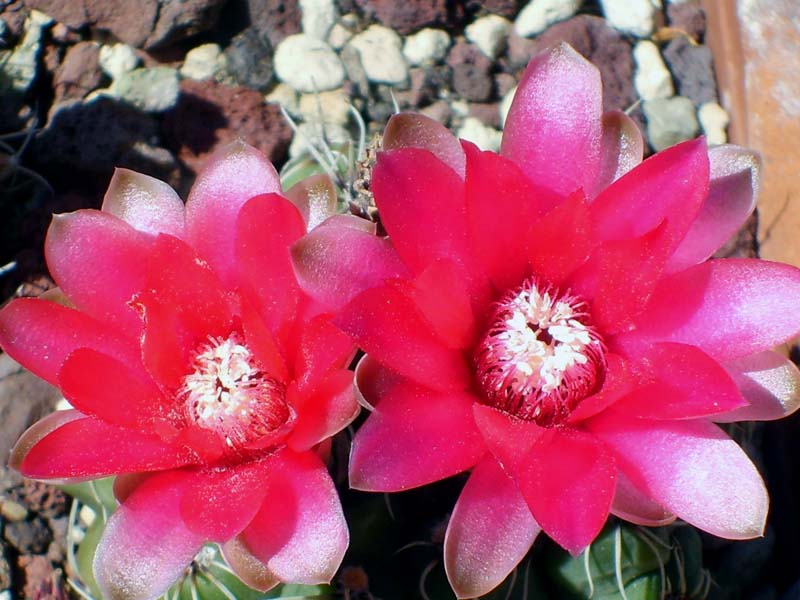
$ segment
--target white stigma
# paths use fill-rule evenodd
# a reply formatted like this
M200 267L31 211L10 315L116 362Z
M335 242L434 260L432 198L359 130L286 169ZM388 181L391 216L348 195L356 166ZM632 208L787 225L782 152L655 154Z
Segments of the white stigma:
M588 315L586 303L568 295L560 295L531 279L499 301L490 320L490 324L476 351L475 360L477 375L488 403L522 418L532 419L549 424L561 421L578 402L592 390L604 365L604 348L596 332L588 324Z
M186 408L190 418L201 427L219 432L229 447L238 446L272 431L285 422L289 411L284 399L284 386L263 373L249 349L234 334L226 339L210 338L208 343L201 347L194 360L194 370L184 378L179 397L184 399Z
M555 301L547 291L541 294L535 285L531 284L507 303L508 314L497 331L495 338L500 343L492 346L493 352L502 365L501 370L503 375L496 385L501 386L510 384L520 393L530 393L537 388L546 393L556 390L562 383L565 375L573 366L586 364L588 360L585 350L593 341L589 331L576 317L576 312L568 302Z

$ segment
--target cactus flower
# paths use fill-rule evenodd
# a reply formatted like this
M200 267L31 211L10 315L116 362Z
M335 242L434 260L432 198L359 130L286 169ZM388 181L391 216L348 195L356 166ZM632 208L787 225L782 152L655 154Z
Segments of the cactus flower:
M181 574L206 541L218 542L232 569L250 586L264 591L281 582L317 584L331 580L348 545L348 534L336 489L320 456L329 437L349 424L358 412L348 365L356 347L299 288L291 266L289 247L306 233L306 220L326 207L326 188L320 181L287 193L297 204L282 196L277 172L262 154L240 142L215 153L199 176L185 205L167 184L137 173L117 169L100 210L83 210L55 217L46 237L46 260L58 287L43 298L14 300L0 311L0 346L21 364L60 389L75 409L53 413L30 428L15 446L10 463L24 475L38 480L67 482L117 475L114 490L120 505L107 524L94 559L94 575L105 598L158 598Z
M334 321L368 353L356 370L357 387L371 413L354 438L350 467L353 488L391 493L471 471L448 524L443 557L450 582L459 598L482 595L500 584L526 553L541 530L571 553L578 554L596 537L611 513L638 524L659 525L678 517L712 534L737 540L762 535L769 501L760 475L747 455L716 423L744 419L775 419L797 409L800 372L772 348L800 333L800 269L755 259L708 259L742 225L753 209L759 166L755 156L733 145L708 149L703 139L684 142L642 161L643 142L636 126L622 113L601 114L601 84L597 69L564 44L534 58L523 77L507 119L500 153L483 152L420 115L400 114L389 120L370 185L388 239L349 227L322 226L293 246L299 282L318 301L338 312Z

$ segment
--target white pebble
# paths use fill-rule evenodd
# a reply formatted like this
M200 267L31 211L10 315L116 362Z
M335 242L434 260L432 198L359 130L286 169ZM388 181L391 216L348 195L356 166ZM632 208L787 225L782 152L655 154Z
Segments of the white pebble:
M606 18L612 26L620 31L642 38L650 36L654 29L656 9L661 7L661 0L600 0Z
M298 125L298 130L295 134L289 149L289 154L291 158L295 158L307 151L308 145L310 143L317 147L323 143L334 144L342 144L351 140L350 135L345 128L340 125L330 124L324 125L324 134L323 128L318 122L313 121Z
M386 27L379 25L372 25L364 31L356 35L350 40L349 45L358 51L367 79L375 83L382 83L392 85L404 84L408 78L408 67L402 52L402 40L396 32Z
M706 136L708 145L718 145L727 143L727 135L726 130L730 122L730 118L726 110L716 102L706 102L699 107L698 114L699 122Z
M671 75L665 64L658 48L652 41L644 40L637 43L633 51L633 55L636 65L636 73L634 79L634 86L640 98L644 100L651 100L661 98L669 98L675 94Z
M278 44L274 57L275 72L278 78L300 92L324 91L340 87L344 80L345 74L342 62L333 50L326 42L305 34L297 34L287 37Z
M183 65L180 70L181 76L189 79L202 80L214 78L218 74L224 71L227 63L227 60L218 44L208 43L192 49L187 53Z
M126 44L118 43L111 46L102 46L99 55L99 63L102 70L114 80L118 77L135 69L139 63L139 58L132 47Z
M265 96L265 101L281 105L292 117L300 117L299 104L299 98L297 93L289 84L279 83L273 89L270 93Z
M323 121L327 124L331 124L344 125L348 122L350 114L350 105L349 96L341 89L324 92L316 94L305 94L300 97L299 106L299 111L305 121L319 121L321 116Z
M577 12L583 0L531 0L519 13L514 23L515 32L520 36L527 37L539 34L552 24L572 17Z
M302 12L301 22L303 32L308 35L322 40L326 39L332 27L336 20L337 13L335 4L333 0L300 0L299 4Z
M505 49L512 26L512 22L500 16L491 14L484 17L479 18L465 28L465 36L469 41L473 43L489 58L494 59Z
M414 34L407 37L403 47L403 54L410 65L416 66L436 63L444 59L450 46L451 42L449 34L445 31L439 29L425 28Z
M479 119L472 117L467 117L460 128L457 133L457 137L472 142L482 150L494 151L495 152L499 151L502 137L501 132L485 125Z
M353 36L353 32L340 23L335 23L329 32L327 40L329 45L336 50L341 50Z

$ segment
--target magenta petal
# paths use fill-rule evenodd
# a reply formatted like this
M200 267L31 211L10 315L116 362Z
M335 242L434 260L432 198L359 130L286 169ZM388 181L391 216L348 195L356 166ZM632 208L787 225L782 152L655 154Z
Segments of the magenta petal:
M551 189L563 195L568 195L580 188L592 190L600 167L601 125L601 82L598 70L566 44L560 44L533 58L529 64L521 81L506 120L501 149L501 154L515 162L535 184Z
M166 444L159 437L107 424L92 417L68 421L52 431L32 445L20 464L20 472L28 478L44 480L74 478L90 479L120 473L169 469L196 462L196 458L188 449ZM18 444L25 446L30 444L21 440Z
M255 148L238 141L221 148L210 157L200 172L190 193L186 205L186 230L189 241L202 257L209 262L227 285L235 285L235 268L234 233L240 208L253 196L281 191L278 174L267 158Z
M279 584L280 580L266 565L253 555L239 536L221 546L222 555L237 577L250 587L259 591L266 592Z
M332 371L346 368L356 353L356 347L351 339L331 323L329 314L317 316L304 322L300 332L294 358L294 376L295 382L301 391L310 390L327 377Z
M186 526L204 539L219 542L225 542L242 532L248 525L261 507L266 491L265 483L268 477L268 466L263 461L237 464L216 469L194 471L186 484L186 490L180 504L182 518Z
M394 386L405 381L403 377L380 364L377 360L365 354L359 361L355 369L354 378L354 384L357 402L369 411L373 411L381 399L385 397Z
M467 239L467 222L464 192L464 182L450 167L439 160L430 152L416 148L401 148L379 154L373 173L371 185L382 222L394 246L406 265L415 272L420 272L432 261L440 258L449 259L469 269L473 264L470 246Z
M280 341L292 326L300 298L300 292L292 267L289 247L305 233L305 226L302 217L294 205L277 193L252 198L242 207L236 221L235 257L239 283L254 294L260 314L272 333Z
M154 419L165 415L169 407L162 393L152 381L143 374L104 354L88 348L80 348L69 355L59 373L59 386L67 400L76 408L85 414L95 416L110 424L147 430L152 426Z
M724 366L749 404L743 407L721 415L715 416L714 420L718 422L752 421L759 420L775 420L793 413L800 407L800 371L792 361L777 352L767 351L728 362Z
M293 263L298 282L306 293L330 310L337 310L363 291L383 283L385 279L406 276L408 272L390 242L362 229L342 225L340 220L334 225L325 223L299 240L291 249Z
M305 451L342 430L350 424L359 413L360 408L356 400L353 382L353 372L342 368L331 373L316 387L310 398L306 399L298 412L298 417L287 442L290 447L297 451Z
M118 217L139 231L153 235L165 233L181 238L185 237L184 205L177 193L166 183L152 177L123 168L116 168L103 200L102 211Z
M597 196L602 190L641 163L643 158L644 144L641 132L635 122L623 112L617 111L609 111L602 115L601 163L597 179L593 190L588 190L592 197Z
M27 429L17 441L11 450L9 458L9 466L19 471L21 467L22 462L33 446L53 431L65 424L75 420L85 418L85 415L76 410L71 409L67 410L60 410L45 416Z
M266 495L261 509L240 537L247 547L280 581L305 584L329 583L340 564L348 544L349 535L336 489L324 465L313 452L296 453L286 450L269 459L267 467L269 471Z
M689 230L671 258L667 267L668 272L678 271L707 259L717 250L743 225L754 210L760 184L760 173L761 163L759 157L751 152L733 145L715 146L709 149L710 175L709 193Z
M0 310L0 347L24 367L53 385L58 385L58 373L67 356L77 348L91 348L119 360L126 365L136 368L141 365L140 351L132 339L120 337L103 324L78 311L49 301L32 298L15 299Z
M753 354L769 349L797 336L800 331L800 313L797 309L797 300L800 296L800 270L788 265L753 259L724 259L705 262L663 279L656 289L646 310L641 316L636 330L629 337L640 342L671 341L697 346L717 360L725 361Z
M615 451L620 469L624 470L635 486L667 510L703 530L718 536L731 539L747 539L762 535L768 508L768 496L759 473L740 447L715 425L704 420L678 421L658 421L638 420L608 411L588 422L588 427Z
M633 523L645 526L660 526L668 524L674 521L676 517L642 493L631 481L624 472L620 471L617 474L617 485L611 510L614 515Z
M538 439L518 469L511 472L531 510L535 519L548 536L575 556L592 542L606 522L615 491L616 469L614 458L604 444L592 435L577 430L565 429L552 431Z
M354 436L350 462L350 483L353 488L368 491L400 491L440 480L472 467L486 451L473 419L472 406L476 399L465 393L440 394L408 383L394 385Z
M437 390L465 389L469 384L469 372L464 355L460 350L451 348L436 334L411 299L394 287L385 286L365 291L348 304L333 322L354 339L363 350L388 367L413 380Z
M703 137L679 144L652 156L605 189L592 205L595 235L602 240L615 240L636 238L664 223L670 250L674 249L681 241L694 220L708 192L709 166L706 146Z
M167 471L148 478L133 492L109 519L96 551L93 567L96 580L104 598L111 600L150 600L162 594L181 576L202 546L205 539L187 528L181 519L180 504L186 488L188 475L180 471Z
M392 116L387 123L384 132L382 148L386 150L408 147L424 149L432 153L441 161L449 166L463 179L465 174L465 155L457 138L445 127L437 121L418 113L400 113Z
M500 467L493 457L487 457L476 465L459 497L450 519L445 537L444 550L445 568L451 585L458 598L473 598L484 595L499 585L516 566L529 550L540 530L517 486Z
M746 400L742 396L733 380L721 365L695 346L672 343L659 343L639 355L636 368L640 370L639 378L642 383L636 390L625 396L614 405L614 409L632 416L659 419L684 419L723 414L746 405Z
M123 221L109 214L94 210L81 210L73 213L54 216L45 241L45 250L48 266L55 280L62 290L78 308L100 320L107 321L136 338L141 330L142 324L139 317L129 304L133 296L144 287L146 273L144 257L151 247L152 238L138 231Z
M337 200L336 189L330 177L325 174L316 174L302 180L286 191L285 195L287 199L295 205L305 221L307 230L311 230L336 213Z

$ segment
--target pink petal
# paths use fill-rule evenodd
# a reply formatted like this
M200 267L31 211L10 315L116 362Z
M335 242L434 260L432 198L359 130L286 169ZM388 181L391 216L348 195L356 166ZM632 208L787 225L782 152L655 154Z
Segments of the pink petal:
M266 496L262 508L244 532L241 539L252 554L265 564L280 581L305 584L329 583L339 566L348 544L348 533L337 492L325 467L316 455L310 452L296 454L290 451L284 451L270 459Z
M95 350L84 348L79 348L68 356L59 373L59 386L67 399L76 408L85 414L97 417L110 424L130 428L145 430L152 426L154 419L164 416L171 408L171 403L144 373L137 372L117 360Z
M617 111L603 112L602 120L601 159L598 176L591 195L595 197L613 182L640 164L643 158L644 144L641 132L635 122L623 112Z
M327 377L333 370L346 368L354 357L356 349L352 340L340 330L331 323L329 315L320 315L303 323L294 357L294 379L299 389L304 391L312 388Z
M286 363L286 359L280 349L278 343L251 302L242 297L241 312L242 326L247 346L253 353L264 372L275 379L285 384L289 382L290 378L289 370Z
M538 439L518 470L510 473L517 483L536 521L551 538L574 555L580 553L599 533L607 519L615 491L616 469L614 458L602 442L590 434L571 429L552 430Z
M281 191L278 174L266 157L253 147L238 140L222 148L213 154L199 174L189 195L186 205L186 230L189 241L198 252L214 269L228 286L235 284L236 261L233 236L241 207L253 196Z
M582 400L571 413L568 422L574 424L598 414L616 402L635 387L639 383L632 374L630 363L617 354L608 351L605 356L607 364L604 381L601 389L596 393Z
M435 120L418 113L400 113L392 116L387 123L384 132L382 146L384 150L390 150L407 147L424 149L432 153L441 161L450 167L463 180L465 175L465 156L457 138L445 127Z
M538 426L535 422L518 419L494 408L476 403L472 406L475 422L486 445L506 472L513 473L523 468L529 454L540 439L548 435L549 430Z
M555 286L559 285L580 266L585 262L594 246L591 235L591 225L588 208L585 197L579 190L535 222L529 233L530 238L529 243L528 257L533 272L545 282Z
M168 184L152 177L123 168L116 168L103 200L102 211L118 217L139 231L153 235L164 233L180 238L185 236L184 215L184 204L178 195Z
M758 156L745 149L731 145L715 146L709 149L710 177L709 193L691 227L671 258L668 268L670 272L678 271L707 259L717 250L743 225L754 210L760 184L761 161Z
M472 266L471 252L467 239L467 224L464 193L464 182L453 170L428 151L416 148L401 148L397 150L380 153L373 172L371 185L382 222L401 258L415 272L420 272L432 261L438 258L450 259L464 267Z
M291 263L289 247L305 233L305 224L296 207L277 193L253 198L241 208L236 224L235 254L241 285L255 294L261 315L268 327L278 339L282 339L292 325L297 310L300 294Z
M505 123L501 153L516 163L533 182L567 196L579 188L591 191L600 167L601 121L601 82L598 70L570 47L562 43L538 55L531 60L520 83Z
M299 182L286 191L286 198L296 206L306 224L306 227L309 231L336 213L337 198L336 190L330 178L325 174L315 174Z
M667 510L703 530L718 536L731 539L747 539L762 535L768 508L767 493L759 473L740 447L716 426L704 420L680 421L648 421L628 418L607 411L589 423L592 430L614 450L620 467L635 486Z
M749 404L745 406L714 418L718 422L752 421L757 420L775 420L793 413L800 407L800 370L786 357L776 352L767 351L728 362L724 366Z
M268 591L280 583L276 575L269 570L266 565L253 555L243 542L240 535L221 546L221 551L224 558L239 579L252 588L264 592Z
M800 270L784 264L752 259L725 259L708 261L663 279L658 285L646 310L641 316L637 329L629 337L637 342L670 341L695 345L720 362L749 355L769 349L797 336L800 331L800 313L797 309L797 300L800 296Z
M364 290L380 285L388 278L407 276L407 270L389 241L377 237L373 234L353 227L343 226L338 221L336 225L323 224L302 238L292 247L291 252L297 279L303 290L329 310L338 310Z
M181 520L180 505L187 482L187 474L180 471L168 471L149 478L134 491L109 519L96 551L93 567L96 580L104 598L111 600L148 600L159 597L187 568L204 543L203 537L189 530Z
M436 334L448 347L456 349L467 349L474 340L476 333L476 322L470 302L470 296L457 266L446 260L438 260L433 262L412 281L402 279L387 281L387 286L395 288L411 300Z
M540 530L516 485L500 467L494 458L488 457L477 464L459 497L449 522L445 538L444 549L445 568L451 585L458 598L474 598L488 593L502 582L528 552Z
M394 386L405 381L403 377L383 366L369 355L365 354L359 361L355 369L354 384L357 402L369 411L373 411L381 399L385 397Z
M671 514L641 492L621 470L617 472L617 485L611 510L614 515L633 523L640 525L657 527L671 523L676 519L675 515Z
M439 390L465 389L469 381L469 373L462 352L447 347L444 341L435 334L412 300L396 289L386 286L365 291L348 304L335 320L336 325L351 336L364 351L395 371L420 383Z
M16 442L10 453L9 460L9 466L19 471L22 463L24 459L30 451L32 447L49 434L63 425L72 421L85 418L85 415L76 410L70 409L68 410L60 410L45 416L28 428Z
M311 396L303 404L299 412L297 421L288 439L288 446L297 451L305 451L348 426L359 413L360 408L355 398L352 371L341 369L330 373L316 388Z
M146 274L144 257L151 248L151 238L112 215L94 210L82 210L70 214L54 216L45 241L45 251L49 268L55 280L63 291L77 307L99 320L106 321L135 338L141 333L142 321L129 304L133 296L144 287Z
M500 291L519 284L528 270L527 251L528 243L532 236L530 231L534 218L545 212L562 199L548 190L538 188L509 160L492 152L481 152L472 144L464 143L467 159L467 169L465 189L469 235L478 262L496 289Z
M625 396L614 405L614 409L631 416L660 419L684 419L721 414L746 405L746 401L739 392L736 385L720 364L696 347L683 344L669 343L658 343L639 356L637 368L643 370L639 377L642 384L633 392Z
M472 467L486 451L474 422L472 408L475 399L466 393L441 394L408 383L395 385L387 395L383 397L354 437L350 460L350 484L352 488L368 491L398 491L419 486L445 478Z
M186 484L186 489L180 503L181 517L187 528L207 540L225 542L242 532L250 523L260 509L266 493L265 485L270 472L264 461L247 462L214 469L193 471L191 477Z
M595 251L573 281L573 289L592 300L592 316L599 329L607 334L631 329L637 316L643 312L662 274L665 261L668 255L669 233L667 223L665 223L639 238L603 242Z
M95 478L120 473L169 469L194 462L193 456L187 449L165 443L157 437L107 424L92 417L87 417L66 422L38 440L27 453L20 466L20 472L27 477L42 480L70 478L74 479ZM31 435L39 436L40 432L35 431ZM30 442L20 443L24 448Z
M58 385L58 373L66 357L77 348L91 348L119 360L134 369L141 365L138 346L130 339L120 337L103 324L78 311L48 301L31 298L15 299L0 310L0 347L24 367L53 385Z
M618 240L639 237L666 220L670 249L677 247L694 220L708 192L709 166L706 146L703 137L679 144L652 156L605 189L592 205L595 234L602 240Z

